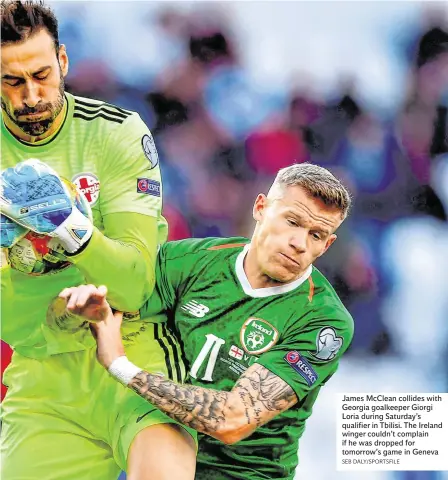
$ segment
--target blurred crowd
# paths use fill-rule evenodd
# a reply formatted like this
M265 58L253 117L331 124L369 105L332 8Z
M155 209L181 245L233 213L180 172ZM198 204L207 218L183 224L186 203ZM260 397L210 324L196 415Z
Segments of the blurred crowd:
M102 99L139 112L153 132L159 153L164 185L164 212L169 221L171 239L208 236L252 235L251 207L256 194L266 190L277 170L292 163L308 161L327 167L342 178L354 195L354 207L349 219L339 232L340 239L317 264L330 280L356 319L357 327L351 352L364 351L379 354L396 350L390 334L393 327L387 319L387 302L392 294L395 267L390 262L390 232L400 221L423 217L437 220L446 229L448 206L442 197L447 185L435 185L432 179L436 165L448 151L448 28L443 13L434 6L426 11L419 27L401 48L408 74L402 87L404 100L392 116L370 111L357 99L356 77L340 77L337 93L329 98L319 98L313 91L312 64L310 74L288 90L270 89L252 78L240 55L243 46L238 42L225 15L218 15L211 5L188 12L169 7L158 10L156 20L160 65L145 75L144 69L113 68L108 60L88 50L79 18L83 15L81 4L61 21L61 37L71 55L71 70L66 86L71 93ZM129 44L127 54L132 56L134 47Z
M164 213L170 224L170 239L210 236L250 236L254 226L251 211L256 194L266 191L278 169L294 163L309 161L330 169L344 181L354 196L354 209L338 233L339 239L315 265L328 277L356 320L355 338L335 382L321 392L304 438L300 471L316 480L331 478L381 480L387 476L334 472L334 392L343 391L448 391L448 281L448 70L448 10L443 3L422 7L417 24L404 36L391 39L405 74L397 77L401 94L393 109L372 108L359 91L357 72L340 76L330 94L316 93L313 71L314 42L309 41L309 63L293 81L282 86L259 80L247 65L246 46L226 11L210 3L199 3L191 10L167 3L161 8L151 9L148 2L130 2L126 8L134 9L148 36L139 33L138 41L132 41L132 23L115 30L103 18L114 19L114 4L107 2L54 2L60 25L60 38L67 46L71 68L66 81L67 90L77 95L97 98L139 112L155 137L163 177L164 193ZM434 480L446 477L405 472L395 477L405 480ZM270 65L279 52L260 49L259 61ZM256 32L263 46L263 36L279 34L274 30Z

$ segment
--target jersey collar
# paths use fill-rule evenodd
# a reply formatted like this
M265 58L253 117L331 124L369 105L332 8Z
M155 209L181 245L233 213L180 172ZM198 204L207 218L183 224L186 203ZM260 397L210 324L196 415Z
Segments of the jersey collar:
M268 297L274 295L278 295L290 292L297 288L308 279L312 272L313 267L310 265L303 275L294 281L280 286L255 289L251 287L244 270L244 260L251 244L247 244L237 257L235 268L237 277L246 295L256 298Z
M26 150L30 152L39 147L44 148L51 144L55 143L56 139L60 140L64 136L63 133L67 132L73 112L73 97L65 91L65 101L64 110L65 108L64 118L58 130L49 137L43 139L37 142L29 143L16 137L8 128L4 122L2 113L0 113L2 134L18 147L23 150Z

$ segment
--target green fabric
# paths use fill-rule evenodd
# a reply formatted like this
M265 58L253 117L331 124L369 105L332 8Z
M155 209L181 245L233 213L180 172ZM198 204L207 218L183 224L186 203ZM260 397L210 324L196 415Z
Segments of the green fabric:
M133 213L118 213L108 215L103 218L105 230L108 236L103 235L99 230L95 229L87 248L78 255L69 258L84 275L86 283L97 285L103 284L108 287L108 300L117 310L130 311L138 310L152 291L155 283L154 272L158 242L156 218Z
M2 404L1 475L4 479L35 478L50 480L110 480L118 478L119 472L126 469L128 451L135 436L143 429L155 424L176 422L112 378L96 359L96 348L89 349L64 355L55 355L39 360L15 354L4 375L4 383L10 387ZM136 342L127 346L127 355L130 360L145 369L158 372L170 378L170 365L174 361L173 352L166 352L165 344L173 340L156 325L141 332ZM184 427L196 440L196 432Z
M353 334L353 320L324 276L315 268L293 285L253 290L247 282L243 268L246 238L189 240L167 243L160 248L156 270L156 285L153 295L141 311L141 317L158 323L167 318L182 343L190 374L189 381L195 385L230 391L243 372L257 361L287 382L297 394L299 403L257 430L248 438L230 447L206 435L200 435L197 472L196 479L234 479L260 480L266 478L293 479L298 460L298 443L319 391L337 369L340 357L350 344ZM334 334L340 348L335 348L333 354L325 344L327 335ZM302 370L292 361L299 358L300 354Z
M137 310L151 292L154 281L154 264L158 245L167 239L167 224L162 215L162 188L158 195L145 193L137 187L140 178L156 184L162 180L154 149L151 155L143 150L143 139L152 139L151 134L137 113L124 110L96 100L66 95L68 104L67 115L58 133L51 138L36 145L26 144L16 139L1 121L2 149L2 168L8 168L28 158L38 158L52 167L62 176L81 185L92 208L95 229L92 239L82 252L69 258L74 264L68 268L40 276L31 276L12 270L2 278L1 304L2 339L12 345L18 353L36 358L43 358L48 355L76 351L93 345L93 339L82 330L71 332L58 330L47 316L47 310L51 301L64 288L86 283L105 284L109 287L109 296L114 307L124 310Z

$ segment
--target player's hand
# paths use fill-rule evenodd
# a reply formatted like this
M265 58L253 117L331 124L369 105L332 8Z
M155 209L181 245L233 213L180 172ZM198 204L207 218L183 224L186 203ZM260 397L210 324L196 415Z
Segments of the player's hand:
M89 320L92 333L97 343L97 357L99 362L107 369L116 358L125 355L124 347L122 343L121 334L122 312L117 312L113 313L111 308L106 299L107 291L106 286L82 285L78 287L65 288L58 296L67 302L66 307L67 311L83 317Z
M30 231L28 229L18 224L9 218L2 214L0 214L0 222L1 244L1 248L8 248L12 246Z
M106 299L107 292L107 288L104 286L95 287L94 285L82 285L77 287L65 288L58 296L66 301L66 310L70 313L83 317L90 322L98 322L104 320L110 315L112 315L112 311Z
M51 167L36 159L29 159L3 171L0 177L0 204L3 214L24 227L37 233L49 235L58 238L65 251L75 254L90 238L93 231L90 208L87 201L82 203L83 213L75 204L74 196L67 185Z
M121 329L121 325L123 316L123 312L110 313L105 320L91 324L91 329L97 343L97 357L100 364L107 369L109 368L113 361L117 358L125 355L125 350L122 342Z

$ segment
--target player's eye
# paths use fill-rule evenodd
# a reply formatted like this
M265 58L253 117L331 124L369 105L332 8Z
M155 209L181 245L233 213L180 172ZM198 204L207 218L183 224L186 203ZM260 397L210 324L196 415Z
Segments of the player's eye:
M38 80L44 80L48 77L49 73L50 72L46 72L44 73L40 73L33 76Z
M13 87L19 86L20 84L24 83L24 80L22 79L11 79L9 80L5 80L6 84Z
M312 232L312 235L315 240L319 240L321 239L321 235L318 233L314 232L313 234Z
M293 226L298 226L298 224L295 220L291 219L287 219L287 221L288 225Z

